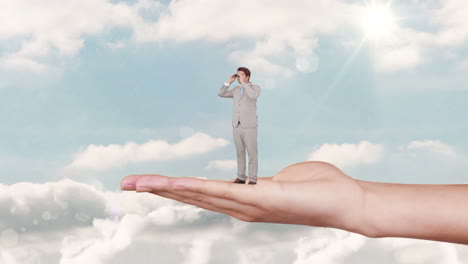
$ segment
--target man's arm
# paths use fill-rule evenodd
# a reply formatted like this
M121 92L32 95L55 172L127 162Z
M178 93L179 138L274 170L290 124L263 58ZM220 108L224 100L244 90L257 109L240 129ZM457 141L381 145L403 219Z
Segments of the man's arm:
M374 237L402 237L433 240L464 244L468 244L468 184L450 185L410 184L403 184L371 182L357 180L365 191L365 213L367 221L367 228L370 234Z
M220 89L218 93L219 96L222 97L229 98L233 98L233 90L231 89L232 90L227 90L229 86L229 83L224 83L222 87Z
M246 94L249 98L254 99L258 98L261 89L260 88L258 85L255 85L247 83L243 83L241 84L244 89Z

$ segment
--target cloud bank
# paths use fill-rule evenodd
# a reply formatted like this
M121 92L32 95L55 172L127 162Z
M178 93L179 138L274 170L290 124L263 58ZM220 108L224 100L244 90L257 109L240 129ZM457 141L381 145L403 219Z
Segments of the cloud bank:
M86 169L101 170L122 167L128 164L155 161L161 161L193 156L205 153L228 145L229 141L222 138L214 138L206 134L199 132L174 144L161 140L151 140L142 144L138 144L134 142L129 142L123 145L113 144L106 146L92 144L75 154L73 161L66 167L69 169Z
M423 240L390 238L372 239L340 230L302 226L243 222L231 217L149 194L142 193L99 190L89 185L66 179L61 181L36 184L25 182L9 185L0 185L0 244L0 262L8 264L51 263L77 263L116 264L133 262L142 263L291 263L297 264L318 261L322 263L341 263L358 264L364 260L385 261L390 256L394 256L389 263L403 264L452 263L464 263L463 256L468 256L468 249L464 246Z

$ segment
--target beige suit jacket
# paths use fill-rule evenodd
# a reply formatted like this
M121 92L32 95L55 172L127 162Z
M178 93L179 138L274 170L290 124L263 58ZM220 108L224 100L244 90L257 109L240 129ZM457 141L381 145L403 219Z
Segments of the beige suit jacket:
M223 85L220 89L218 93L219 97L233 98L233 105L232 126L237 127L239 120L242 127L258 127L258 122L256 102L261 90L259 86L251 83L247 84L241 84L240 86L236 86L232 89L228 90L229 86ZM241 96L240 91L240 87L242 86L244 88L244 92Z

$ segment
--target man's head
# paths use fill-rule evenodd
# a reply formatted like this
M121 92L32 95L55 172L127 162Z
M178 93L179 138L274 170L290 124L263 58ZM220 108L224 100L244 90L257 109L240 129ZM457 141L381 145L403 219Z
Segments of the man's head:
M245 77L247 82L250 82L250 77L251 73L249 69L245 67L240 67L237 69L237 73L240 77L241 76ZM239 80L239 76L237 79L240 84Z

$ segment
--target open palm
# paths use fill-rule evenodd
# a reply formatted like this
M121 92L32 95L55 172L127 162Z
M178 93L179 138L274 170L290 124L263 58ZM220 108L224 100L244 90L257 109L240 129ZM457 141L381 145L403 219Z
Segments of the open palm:
M272 177L258 177L257 185L235 184L231 182L193 178L177 178L158 175L131 175L124 178L121 183L122 189L149 192L164 197L172 199L229 215L241 220L252 222L264 222L298 224L327 227L333 227L351 231L356 230L362 219L364 210L364 192L358 182L347 175L331 164L323 162L308 161L294 164L283 169Z

